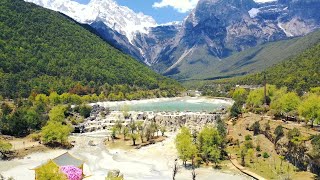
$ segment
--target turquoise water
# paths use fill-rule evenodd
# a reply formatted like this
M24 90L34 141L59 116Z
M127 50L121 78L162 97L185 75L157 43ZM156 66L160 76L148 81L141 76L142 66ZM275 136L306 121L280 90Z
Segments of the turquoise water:
M129 110L130 111L172 111L170 112L184 111L199 112L204 111L209 112L213 112L222 108L223 107L225 108L230 106L230 102L228 102L220 100L214 100L190 98L179 98L181 99L176 99L163 101L153 102L138 101L133 103L127 102L126 102L111 106L108 106L113 110L121 110L125 105Z

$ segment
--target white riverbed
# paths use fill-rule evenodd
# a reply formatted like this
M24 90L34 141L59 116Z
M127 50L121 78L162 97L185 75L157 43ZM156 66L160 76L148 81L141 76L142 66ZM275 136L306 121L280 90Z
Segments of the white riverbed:
M97 132L79 136L71 136L70 138L76 141L76 146L68 152L85 161L86 165L84 169L86 175L91 176L85 179L88 180L104 180L108 171L112 169L119 169L123 173L126 180L170 180L172 176L172 168L174 161L177 156L174 144L174 134L169 134L169 138L163 142L136 150L125 151L123 150L107 150L103 144L105 132ZM34 171L31 169L47 161L48 159L53 158L65 152L64 150L51 150L47 152L36 153L29 155L22 159L16 159L9 161L0 161L0 173L7 177L13 176L17 180L34 180ZM224 172L210 168L201 168L196 169L197 179L202 180L222 179L225 180L242 180L249 179L248 177L230 172ZM191 172L181 167L176 179L179 180L191 179ZM92 139L98 146L89 146L88 143Z

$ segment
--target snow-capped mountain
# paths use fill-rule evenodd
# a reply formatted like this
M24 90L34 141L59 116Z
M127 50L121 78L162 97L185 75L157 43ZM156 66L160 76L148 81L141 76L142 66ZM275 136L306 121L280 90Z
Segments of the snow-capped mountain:
M166 75L179 79L184 79L189 78L190 74L198 74L203 72L206 67L209 71L211 67L238 52L269 42L284 40L292 37L303 36L319 28L320 28L320 0L200 0L194 10L187 16L183 22L176 22L158 25L153 18L140 13L136 13L128 8L123 6L119 6L114 0L93 0L87 5L80 4L71 0L25 0L53 10L59 11L69 16L79 22L89 24L95 29L103 39L117 48L150 66L155 70Z
M214 65L236 53L265 43L287 39L292 37L303 36L320 28L320 13L319 15L320 4L320 0L285 0L271 1L264 3L258 3L253 0L199 0L197 6L188 16L183 23L182 27L174 39L163 48L154 62L154 67L161 67L160 72L178 79L184 79L189 77L191 71L193 74L202 73L203 67L207 67L209 63Z
M110 28L119 33L126 36L130 42L134 39L134 37L137 32L144 33L148 33L148 28L157 26L155 20L150 16L145 15L142 13L136 13L132 10L127 7L118 5L114 0L92 0L86 5L70 0L25 0L25 1L34 3L43 7L63 13L81 23L89 24L100 21Z

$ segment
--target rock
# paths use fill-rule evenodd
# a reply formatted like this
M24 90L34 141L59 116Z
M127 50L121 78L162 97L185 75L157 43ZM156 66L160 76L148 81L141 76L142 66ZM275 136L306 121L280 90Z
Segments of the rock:
M96 146L96 145L91 139L88 143L89 146Z
M123 174L120 173L120 170L116 169L114 170L110 170L108 173L107 178L116 178L120 180L121 179L123 179Z

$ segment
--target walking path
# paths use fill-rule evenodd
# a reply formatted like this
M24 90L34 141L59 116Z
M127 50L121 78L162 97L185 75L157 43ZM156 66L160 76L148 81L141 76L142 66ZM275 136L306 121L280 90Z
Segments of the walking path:
M248 170L244 167L238 162L236 157L233 155L229 154L229 159L233 165L243 173L255 179L260 180L266 180L266 179L259 175L255 173ZM228 126L228 127L229 132L232 128L229 127L232 126L232 122L231 120L227 122Z
M24 138L26 139L17 139L9 141L12 145L12 150L20 150L28 148L35 147L41 145L38 141L32 141L28 139Z
M240 164L234 156L229 154L229 158L232 164L243 173L255 179L260 180L266 180L266 179L255 173L248 170L244 167L241 165Z

